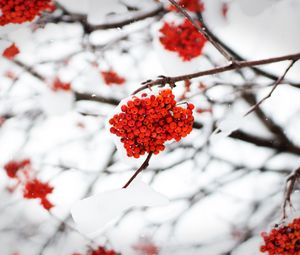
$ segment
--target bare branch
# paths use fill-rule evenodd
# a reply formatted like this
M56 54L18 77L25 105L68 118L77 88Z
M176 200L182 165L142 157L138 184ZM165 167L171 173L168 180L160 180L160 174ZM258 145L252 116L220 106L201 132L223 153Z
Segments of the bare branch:
M189 74L171 77L165 77L154 80L152 80L146 83L133 93L137 93L141 91L150 87L161 85L164 85L170 83L175 83L181 81L188 80L205 76L221 73L233 70L237 70L243 68L256 66L265 65L273 63L281 62L289 60L295 61L300 59L300 53L295 53L297 54L293 54L270 58L258 60L248 61L237 61L224 66L202 71Z
M150 160L153 154L151 153L153 152L150 152L147 157L143 163L140 167L140 168L136 170L136 171L133 175L123 187L123 188L127 188L131 183L137 176L140 173L148 167L149 163Z
M284 79L288 72L297 60L293 60L287 68L282 76L278 78L278 79L274 84L272 88L269 93L254 105L243 115L246 116L253 112L254 111L266 100L271 97L273 93L278 86Z
M300 176L300 167L295 170L287 177L285 189L284 200L282 210L283 210L282 212L283 214L282 219L285 219L287 216L286 210L288 205L289 206L292 207L291 197L292 193L294 190L295 185L297 181Z

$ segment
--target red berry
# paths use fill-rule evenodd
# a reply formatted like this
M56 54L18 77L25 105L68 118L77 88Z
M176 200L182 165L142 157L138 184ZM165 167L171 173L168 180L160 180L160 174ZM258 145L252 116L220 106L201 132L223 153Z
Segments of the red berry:
M26 22L31 21L45 11L53 11L55 8L54 3L50 0L0 0L0 9L2 14L0 17L0 26L3 26L12 23L16 24L20 24Z
M12 44L11 46L5 49L2 55L4 55L2 56L8 59L11 59L16 58L14 57L20 53L20 52L18 48L17 48L15 44ZM0 18L1 20L1 15Z
M160 41L166 50L177 52L180 57L185 61L189 61L194 58L201 55L203 48L205 45L207 40L193 25L190 21L186 20L178 26L172 23L165 22L163 26L160 30L161 34Z
M118 75L115 71L111 70L107 71L102 71L101 74L104 80L106 85L113 85L111 84L121 85L125 83L126 82L125 78L122 77Z
M160 91L159 95L153 95L148 98L143 97L139 99L137 98L128 101L126 105L121 106L122 111L126 109L126 111L115 115L109 120L109 124L111 125L110 132L120 137L128 156L137 158L146 153L152 153L157 154L165 149L164 144L166 141L174 139L178 141L183 137L187 136L191 132L194 119L192 115L193 104L188 104L187 109L182 107L176 106L176 102L170 89L167 89ZM161 104L157 102L161 100Z
M264 244L260 248L260 252L266 252L270 255L300 255L300 218L296 218L292 222L285 226L279 226L274 228L268 233L264 232L261 234L264 240Z
M192 12L203 12L204 10L204 4L200 1L202 0L182 0L178 1L178 4L184 8ZM169 9L173 11L177 11L177 9L174 5L170 5L172 6L169 6Z
M52 193L54 188L47 183L44 183L38 180L39 179L34 179L30 181L29 181L25 184L23 196L28 199L37 199L37 198L41 200L41 205L47 210L51 209L53 206L53 204L48 200L47 195Z

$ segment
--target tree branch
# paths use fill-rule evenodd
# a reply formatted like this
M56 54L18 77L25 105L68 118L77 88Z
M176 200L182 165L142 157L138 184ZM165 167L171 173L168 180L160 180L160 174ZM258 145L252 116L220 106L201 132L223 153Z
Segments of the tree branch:
M133 175L128 181L122 188L127 188L131 183L137 176L140 173L144 170L149 166L149 162L153 154L151 153L153 152L150 152L145 160L142 165L141 165L139 169L137 169Z
M285 219L287 216L286 210L288 205L289 206L292 207L291 196L298 178L300 178L300 167L299 167L290 174L287 178L285 188L284 200L282 210L283 210L282 214L283 213L282 219Z
M145 82L141 87L133 93L137 93L141 91L150 87L161 85L169 84L170 83L172 84L181 81L188 80L205 76L216 74L233 70L237 70L243 68L264 65L290 60L295 61L300 59L300 54L298 51L298 53L286 55L270 58L258 60L248 61L237 61L224 66L202 71L179 76L169 77L163 77L158 79Z
M254 111L266 100L271 97L273 93L278 86L284 79L288 72L297 60L293 60L287 68L282 76L277 79L269 93L254 105L243 115L246 116L253 112Z

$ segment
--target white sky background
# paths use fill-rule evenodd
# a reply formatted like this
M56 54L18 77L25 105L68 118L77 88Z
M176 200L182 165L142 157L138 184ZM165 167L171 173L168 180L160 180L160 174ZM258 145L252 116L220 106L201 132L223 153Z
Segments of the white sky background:
M211 128L212 118L210 114L196 115L196 120L204 124L204 130L195 130L178 144L170 144L165 152L152 159L148 171L142 174L143 181L150 182L151 187L172 201L168 206L133 211L125 216L117 225L110 226L95 240L102 244L108 242L115 250L127 255L136 254L130 247L143 237L149 237L161 250L160 254L193 255L219 255L239 241L238 237L250 228L254 229L253 238L235 250L234 255L257 255L260 242L259 233L270 224L263 219L280 201L284 178L275 170L294 169L299 165L299 158L286 153L273 157L273 151L228 138L216 139L192 160L193 149L180 147L192 145L198 147L205 143ZM10 119L0 128L0 166L12 158L30 157L40 179L50 182L56 189L50 197L55 206L50 217L36 201L23 200L20 190L11 195L5 188L9 181L4 171L0 171L0 239L1 255L9 255L18 250L20 255L36 255L41 246L56 229L58 222L55 218L62 219L68 216L72 205L85 194L88 186L95 181L89 196L122 187L139 164L138 161L122 161L122 156L115 154L113 164L107 168L108 161L114 150L113 140L104 128L108 116L115 110L113 106L91 102L73 102L73 96L67 93L56 94L50 91L45 83L38 81L5 59L0 59L0 114L11 113L17 116ZM57 75L67 82L72 82L73 90L119 99L125 98L143 81L164 74L171 75L211 68L211 64L204 58L195 60L195 65L183 63L172 53L164 52L157 44L157 38L150 40L161 23L150 19L119 29L105 30L92 33L89 39L92 44L102 45L123 35L129 35L129 39L95 55L86 51L74 55L66 65L58 60L81 49L82 30L78 24L51 24L32 33L28 28L11 34L9 38L14 39L21 51L17 59L33 67L50 80ZM231 47L247 59L258 59L300 52L299 22L300 4L298 0L275 1L274 5L248 13L235 1L230 2L227 21L220 16L220 0L207 0L204 16L210 27ZM300 143L299 131L300 123L298 115L300 109L299 90L282 84L262 107L276 122L285 127L286 134L296 143ZM66 255L85 250L86 240L78 233L68 230L44 250L44 255ZM214 119L227 119L231 114L240 116L250 107L238 99L233 107L215 106ZM99 74L100 70L105 70L110 66L128 80L125 86L106 86ZM272 139L272 135L264 128L254 116L249 116L242 126L242 130ZM218 76L201 78L208 86L217 80L241 83L239 76L229 72ZM233 97L231 89L218 87L208 92L211 98L222 101ZM185 212L188 205L184 198L200 190L211 195L201 199ZM212 47L207 45L204 51L220 65L225 63ZM208 103L203 96L197 95L190 100L199 107L208 107ZM265 67L279 76L283 73L286 63ZM4 74L8 69L19 74L19 80L13 84ZM299 63L293 67L288 77L299 82ZM256 201L266 201L253 215L251 211ZM175 163L175 166L154 176L151 170L165 168ZM154 7L147 1L133 1L147 9ZM77 12L84 9L72 0L71 11ZM29 115L42 110L42 115L32 122ZM256 169L265 166L276 171L262 173ZM179 83L174 93L181 95L183 85ZM262 97L270 90L260 89L257 96ZM94 113L98 117L82 116L80 112ZM238 166L246 166L234 171L229 161ZM267 220L275 222L279 217L273 214ZM168 14L164 19L175 19L175 14ZM95 61L99 64L99 69L90 65ZM119 48L127 48L128 54L122 53ZM60 169L59 165L70 166L67 170ZM198 91L193 85L191 95ZM60 0L67 5L71 0ZM178 219L172 228L171 222ZM103 205L103 210L107 210L107 205ZM79 127L78 123L83 124L84 128ZM192 245L204 245L199 248ZM266 79L259 79L263 84ZM74 225L71 219L68 224Z

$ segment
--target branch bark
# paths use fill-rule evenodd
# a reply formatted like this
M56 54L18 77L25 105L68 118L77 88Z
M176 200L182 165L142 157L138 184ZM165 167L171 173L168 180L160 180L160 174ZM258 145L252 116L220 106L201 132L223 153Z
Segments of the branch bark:
M286 61L288 60L295 61L300 59L300 52L293 54L285 55L277 57L263 59L250 61L238 61L231 63L227 65L202 71L179 76L169 77L162 77L155 80L148 81L144 83L141 87L133 93L137 93L141 91L150 87L161 85L169 84L173 84L180 81L188 80L205 76L212 75L229 71L233 70L237 70L242 68L258 66L274 63Z

